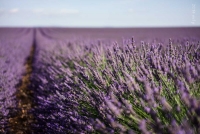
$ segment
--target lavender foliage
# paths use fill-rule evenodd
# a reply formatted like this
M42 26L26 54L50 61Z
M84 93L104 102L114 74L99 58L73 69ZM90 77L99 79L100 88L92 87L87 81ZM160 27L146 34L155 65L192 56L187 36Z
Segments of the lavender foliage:
M35 121L31 125L31 133L48 133L46 134L58 133L130 133L128 134L141 133L147 134L154 133L191 134L200 132L200 45L199 39L191 35L191 37L180 37L176 39L162 39L159 34L152 34L151 29L146 30L146 34L150 37L142 42L142 37L121 39L116 29L103 29L103 34L100 30L96 30L96 34L101 38L97 39L95 36L95 30L89 29L85 32L81 30L82 38L70 33L70 28L67 32L60 29L45 29L41 28L29 29L1 29L0 34L0 133L9 133L9 118L16 114L18 111L16 95L17 86L20 82L25 71L24 63L29 55L31 47L34 41L36 47L36 51L34 56L33 71L31 75L31 85L30 89L33 93L32 100L34 104L30 112L34 117ZM124 37L131 33L128 29L122 29ZM109 34L109 30L113 32L113 34ZM89 32L94 33L89 36ZM158 38L151 37L156 35ZM140 32L145 29L139 29Z
M15 94L17 89L16 88L20 81L25 70L24 64L29 54L32 43L32 37L33 39L32 30L30 29L1 29L0 34L0 133L7 133L9 128L8 119L14 114L16 114L17 108L17 102Z
M70 40L60 41L41 29L37 31L37 47L34 66L34 73L32 77L32 89L34 89L34 103L37 105L33 108L32 112L35 117L37 122L32 126L34 133L128 133L143 133L147 134L152 133L185 133L190 134L199 132L200 120L200 103L199 99L200 95L200 66L199 62L200 58L200 44L196 39L188 41L184 39L176 40L169 39L169 41L153 41L149 43L143 41L138 43L133 38L129 40L125 40L123 44L113 43L108 43L97 40Z

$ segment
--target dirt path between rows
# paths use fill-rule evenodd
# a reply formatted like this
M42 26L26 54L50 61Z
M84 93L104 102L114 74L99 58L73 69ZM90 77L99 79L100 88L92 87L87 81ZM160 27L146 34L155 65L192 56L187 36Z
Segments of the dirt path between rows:
M18 102L17 108L19 109L18 113L13 117L9 119L10 131L10 133L15 134L27 134L31 133L31 129L30 126L34 121L33 115L31 115L29 111L33 107L32 94L33 94L31 89L30 88L30 83L31 85L30 79L32 72L33 68L32 63L33 65L33 59L35 51L35 43L34 43L31 49L30 55L29 56L27 60L25 65L26 71L24 76L23 76L18 88L17 86L17 89L16 98Z

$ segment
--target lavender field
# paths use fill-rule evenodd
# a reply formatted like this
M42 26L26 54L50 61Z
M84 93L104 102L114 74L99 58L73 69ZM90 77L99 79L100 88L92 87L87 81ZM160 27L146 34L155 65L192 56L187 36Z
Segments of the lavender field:
M149 134L153 133L166 134L200 134L200 27L192 28L83 28L0 28L0 133L38 134L42 133L49 134L87 133L124 134Z

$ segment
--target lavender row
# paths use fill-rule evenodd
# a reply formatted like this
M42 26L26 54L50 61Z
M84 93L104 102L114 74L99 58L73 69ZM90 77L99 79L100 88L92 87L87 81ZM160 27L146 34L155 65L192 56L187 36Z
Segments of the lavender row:
M29 55L31 46L32 44L31 40L33 39L32 31L29 29L12 29L11 31L7 29L0 31L1 34L0 39L0 132L3 133L7 133L8 131L8 119L17 111L16 106L17 106L17 102L15 94L17 89L16 88L20 81L22 77L22 76L25 72L25 66L24 66L26 59Z
M200 58L200 45L197 40L187 41L185 39L171 40L164 44L152 42L151 43L141 42L136 44L134 39L126 40L123 44L102 42L97 40L71 41L62 42L54 39L43 32L38 31L37 36L37 52L35 58L34 69L34 73L32 77L32 89L34 89L34 95L36 107L33 108L32 112L37 122L32 125L34 132L55 133L146 133L185 133L190 134L199 132L200 120L200 104L199 100L200 94L200 66L199 62Z

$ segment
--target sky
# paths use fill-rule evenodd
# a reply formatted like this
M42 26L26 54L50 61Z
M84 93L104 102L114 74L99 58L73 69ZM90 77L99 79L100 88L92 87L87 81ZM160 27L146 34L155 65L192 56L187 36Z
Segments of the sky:
M200 0L0 0L0 27L51 27L49 26L58 27L189 27L195 27L200 26Z

